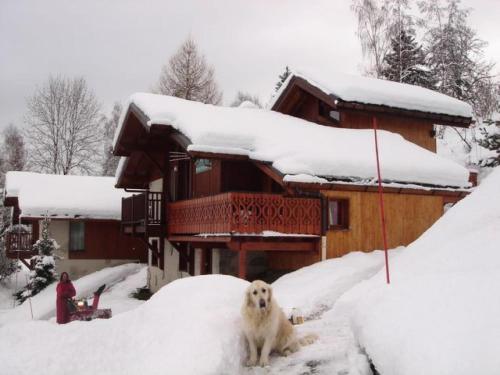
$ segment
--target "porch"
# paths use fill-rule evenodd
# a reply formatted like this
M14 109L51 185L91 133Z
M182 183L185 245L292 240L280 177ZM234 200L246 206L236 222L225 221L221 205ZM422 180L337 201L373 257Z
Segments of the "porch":
M204 249L204 258L210 258L210 249L230 249L238 254L238 277L247 278L247 253L252 251L263 252L271 252L285 256L290 253L318 254L321 234L321 206L320 199L308 198L285 197L279 194L230 192L211 196L174 202L168 205L168 240L192 256L192 248Z

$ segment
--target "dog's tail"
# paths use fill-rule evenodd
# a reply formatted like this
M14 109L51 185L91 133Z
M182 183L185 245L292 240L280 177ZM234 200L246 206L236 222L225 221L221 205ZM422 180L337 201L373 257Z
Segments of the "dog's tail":
M298 339L300 345L302 346L306 346L314 343L318 338L318 336L317 335L313 333L310 333Z

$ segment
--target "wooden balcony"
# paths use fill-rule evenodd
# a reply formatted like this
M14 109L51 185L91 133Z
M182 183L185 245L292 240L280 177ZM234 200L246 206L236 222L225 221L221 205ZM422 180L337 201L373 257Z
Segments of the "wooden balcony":
M297 237L317 236L321 235L321 205L319 199L301 198L287 198L277 194L251 193L230 192L212 196L169 203L167 211L169 236L203 235L236 236L262 236L277 237L281 236L291 238L295 235ZM271 231L276 233L265 233L265 231Z
M162 217L163 201L161 192L146 192L139 194L135 194L130 197L122 198L121 222L122 232L126 234L137 235L149 234L153 236L158 234L161 230Z
M24 259L29 258L38 254L32 250L33 242L33 237L31 232L7 232L5 236L6 256L12 259Z

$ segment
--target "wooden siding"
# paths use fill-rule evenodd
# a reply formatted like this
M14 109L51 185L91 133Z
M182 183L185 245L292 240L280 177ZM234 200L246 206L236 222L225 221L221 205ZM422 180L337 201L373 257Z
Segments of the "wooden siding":
M147 261L147 253L145 249L145 244L138 239L120 234L120 221L85 221L85 250L81 251L69 251L69 259L137 259L143 262Z
M211 169L200 173L196 173L194 163L193 163L193 198L203 197L216 194L221 191L221 161L217 160L211 160Z
M436 139L432 136L433 124L431 121L422 119L405 117L387 114L376 114L378 128L382 130L386 130L400 134L406 139L416 144L433 152L436 152ZM341 110L341 127L345 128L362 129L373 129L371 113L350 110Z
M428 119L400 115L388 113L379 113L350 109L340 109L340 124L331 119L321 116L319 112L319 99L313 95L298 88L290 96L290 98L281 104L283 106L277 109L279 112L287 114L316 123L329 126L358 129L372 129L372 116L376 114L379 129L386 130L400 134L406 139L431 151L436 152L436 139L432 136L433 126L433 121ZM323 102L324 107L334 109L324 102Z
M352 251L371 251L375 249L383 249L383 245L380 222L379 200L377 192L338 192L324 191L324 195L331 198L349 199L349 215L350 221L348 230L327 230L327 258L339 257ZM407 245L415 240L437 220L443 214L443 196L430 196L403 194L390 194L384 194L384 203L386 215L387 235L389 249L402 245Z

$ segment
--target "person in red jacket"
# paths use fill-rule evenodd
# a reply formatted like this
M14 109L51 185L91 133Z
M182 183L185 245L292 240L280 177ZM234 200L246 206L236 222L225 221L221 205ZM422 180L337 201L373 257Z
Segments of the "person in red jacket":
M64 324L69 322L69 309L67 304L67 300L75 296L76 292L67 272L63 272L60 277L60 281L57 286L56 290L57 294L56 302L57 318L57 324Z

